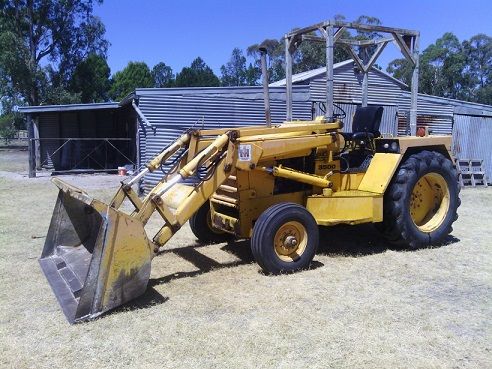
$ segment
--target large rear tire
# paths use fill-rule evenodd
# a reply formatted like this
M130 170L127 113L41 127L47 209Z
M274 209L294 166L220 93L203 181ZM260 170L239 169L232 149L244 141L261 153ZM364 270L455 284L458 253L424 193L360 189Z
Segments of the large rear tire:
M457 180L457 173L451 161L440 153L432 151L423 151L418 153L410 155L399 168L385 194L383 223L378 226L388 240L396 244L413 249L425 247L442 242L452 231L452 224L458 218L457 209L460 204L459 193L460 189Z
M189 222L191 230L200 242L207 244L227 242L233 238L233 235L230 234L218 229L214 228L212 225L210 210L210 205L208 201L202 205L198 211L190 218Z
M294 203L281 203L272 206L262 213L255 224L251 241L251 248L255 259L260 266L266 273L277 274L284 272L291 272L309 267L318 247L319 239L319 233L318 226L314 218L304 207Z

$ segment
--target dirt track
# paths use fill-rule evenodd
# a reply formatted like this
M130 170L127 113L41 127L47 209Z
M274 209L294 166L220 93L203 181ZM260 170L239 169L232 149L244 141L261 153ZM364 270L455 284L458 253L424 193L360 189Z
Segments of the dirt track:
M206 367L293 368L348 368L447 367L491 368L492 268L492 211L492 190L463 189L460 216L445 246L409 252L393 249L370 227L340 227L322 231L322 242L312 270L276 277L264 276L254 263L246 241L210 246L199 246L187 226L171 241L162 255L154 260L150 286L143 297L93 322L69 326L37 264L57 193L47 177L30 179L25 177L25 154L0 152L0 366L16 368L98 368L131 367L202 368ZM119 177L98 175L63 177L106 201L117 186Z

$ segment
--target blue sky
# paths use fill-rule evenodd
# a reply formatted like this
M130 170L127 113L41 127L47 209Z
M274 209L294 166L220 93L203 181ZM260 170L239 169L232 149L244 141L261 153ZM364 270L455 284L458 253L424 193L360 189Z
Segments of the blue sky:
M124 68L129 61L144 61L151 67L161 61L171 66L174 72L179 72L182 67L189 65L195 57L200 56L219 75L221 65L227 61L234 46L243 49L266 38L279 38L292 28L306 26L331 18L336 14L342 14L352 21L360 15L377 16L385 26L415 29L421 31L421 44L422 50L447 31L453 32L460 40L467 39L478 33L492 34L492 1L480 0L459 1L453 0L407 0L403 1L333 0L270 0L252 0L236 1L214 0L160 0L104 0L103 5L95 7L95 14L100 16L106 27L106 36L111 43L108 60L112 73ZM387 63L399 55L399 51L393 46L389 46L379 60L379 64L385 67Z

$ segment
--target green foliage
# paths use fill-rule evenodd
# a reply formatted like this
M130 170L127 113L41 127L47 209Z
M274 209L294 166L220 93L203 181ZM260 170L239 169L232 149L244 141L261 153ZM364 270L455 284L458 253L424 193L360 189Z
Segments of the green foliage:
M293 73L298 73L319 68L326 65L326 49L325 44L318 42L311 42L307 41L301 43L295 52L293 56Z
M261 77L261 69L259 47L261 45L267 49L267 63L269 79L269 82L273 82L285 78L285 72L284 68L285 58L285 50L283 41L274 39L266 39L260 44L253 44L247 48L247 55L253 58L254 62L252 66L257 68L258 72L256 74L258 78L257 79L255 85L262 83L258 81Z
M447 33L425 49L420 57L419 89L421 93L488 104L492 103L492 90L489 86L492 81L492 37L482 34L477 35L461 43L453 33ZM405 59L394 59L388 66L387 71L396 78L410 85L412 73L412 65Z
M171 87L175 84L175 77L171 67L166 65L164 62L160 62L153 67L151 74L154 81L154 87L158 88Z
M478 88L475 94L475 98L474 101L485 104L492 105L492 85L486 85L486 86Z
M94 3L101 3L101 0L74 0L68 1L46 0L5 0L0 3L0 67L3 71L4 76L3 83L7 85L13 94L18 94L31 105L37 105L51 99L56 94L50 93L50 88L67 90L70 78L76 67L88 54L94 53L105 57L109 44L104 38L105 29L99 18L92 15Z
M261 75L261 67L257 65L253 65L251 62L246 69L245 76L245 80L246 78L245 84L248 86L255 86L260 84L259 79L260 81Z
M14 122L15 120L14 114L10 113L9 114L1 115L0 118L0 136L5 142L5 144L8 144L15 136L16 130Z
M115 73L112 85L110 92L111 96L114 100L121 100L137 88L149 88L154 86L154 80L150 70L146 63L142 62L129 62L127 66L121 71Z
M391 61L386 69L386 71L392 75L395 78L401 81L410 86L411 85L412 73L413 69L411 64L404 58L399 58Z
M376 44L371 46L363 46L355 47L356 52L359 57L364 63L368 63L371 57L377 49ZM378 39L383 37L381 33L376 32L357 30L355 37L349 37L358 40L373 40ZM358 17L354 22L360 24L375 25L381 25L381 21L377 18L371 16L363 15Z
M484 34L477 34L468 41L463 41L463 49L466 56L467 64L466 71L472 87L472 100L486 104L492 105L492 37Z
M190 67L184 67L181 72L176 75L176 87L216 87L220 85L220 79L215 75L210 67L206 65L204 61L198 56L192 63Z
M221 84L224 86L243 86L247 84L247 76L246 59L243 54L242 50L238 48L234 48L230 60L226 64L221 66ZM253 68L253 67L250 63L250 67Z
M96 54L90 54L87 58L81 61L76 67L70 82L70 91L73 93L80 93L80 102L84 103L103 102L108 100L108 94L110 87L110 69L106 61L106 59Z
M475 82L481 87L486 87L492 80L492 37L482 34L477 34L468 41L463 41L463 49L467 58L468 70Z
M69 104L76 104L81 102L81 93L75 93L71 92L60 86L56 86L50 85L43 93L43 104L46 105Z

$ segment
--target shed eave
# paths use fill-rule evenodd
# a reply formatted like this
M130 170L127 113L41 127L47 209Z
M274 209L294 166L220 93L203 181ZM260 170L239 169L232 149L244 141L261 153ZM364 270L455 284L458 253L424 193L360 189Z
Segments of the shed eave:
M88 110L111 109L115 109L119 108L119 103L115 102L109 103L101 103L81 104L59 105L49 105L31 106L19 107L19 112L24 113L33 113L56 112L79 111Z

